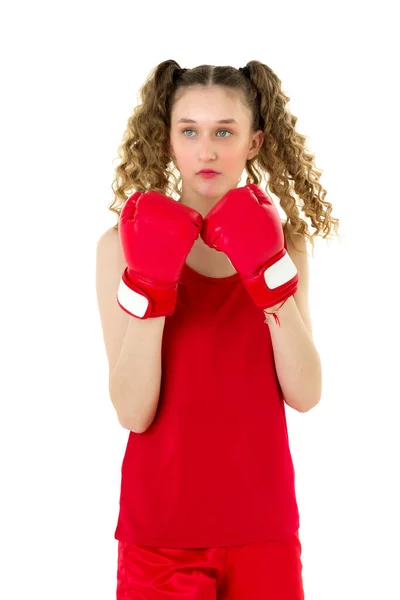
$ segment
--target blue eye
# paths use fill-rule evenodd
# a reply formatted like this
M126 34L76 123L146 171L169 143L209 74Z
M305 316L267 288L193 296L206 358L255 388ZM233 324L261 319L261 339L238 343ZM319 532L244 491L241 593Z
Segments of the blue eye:
M218 132L222 131L226 132L230 134L232 134L232 132L228 130L223 129L219 129L221 130L218 130ZM195 131L192 129L186 129L181 132L184 134L186 133L184 132L191 131ZM227 136L223 136L223 138L229 137ZM194 137L192 136L184 136L187 137Z

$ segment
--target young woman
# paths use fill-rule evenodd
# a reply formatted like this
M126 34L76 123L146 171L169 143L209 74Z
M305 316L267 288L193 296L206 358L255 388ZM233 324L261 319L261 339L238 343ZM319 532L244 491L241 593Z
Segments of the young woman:
M119 222L100 237L97 248L97 293L109 368L110 396L122 426L130 431L121 471L120 511L114 538L118 540L117 599L296 600L303 598L301 548L294 473L287 432L285 404L302 413L316 406L321 396L321 363L313 341L308 301L308 268L306 239L338 228L338 220L333 218L310 153L305 150L305 137L295 131L296 118L289 113L279 79L268 66L253 60L242 69L204 65L185 70L170 59L157 66L141 89L142 103L135 108L120 148L121 162L116 171L115 200L109 208L119 216ZM268 187L278 198L288 220L283 224L269 195L260 187L261 173L268 175ZM311 237L300 215L297 199L316 232ZM247 173L246 186L238 187L244 168Z

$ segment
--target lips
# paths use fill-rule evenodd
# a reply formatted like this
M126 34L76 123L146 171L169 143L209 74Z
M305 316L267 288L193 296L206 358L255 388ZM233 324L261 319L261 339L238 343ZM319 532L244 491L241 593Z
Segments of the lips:
M205 170L202 170L198 172L199 174L202 173L210 173L219 174L219 173L213 170L207 169L203 169Z

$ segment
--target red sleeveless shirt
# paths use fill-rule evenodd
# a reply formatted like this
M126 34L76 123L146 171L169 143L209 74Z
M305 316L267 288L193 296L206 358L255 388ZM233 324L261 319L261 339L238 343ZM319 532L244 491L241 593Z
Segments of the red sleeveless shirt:
M295 490L295 476L289 444L284 401L276 373L271 338L262 309L256 307L240 280L239 274L221 278L212 278L198 273L185 264L178 288L178 298L174 314L166 318L162 343L162 375L159 401L156 415L148 430L139 434L130 431L121 469L120 508L114 539L140 545L175 548L229 546L281 539L299 530L299 516Z

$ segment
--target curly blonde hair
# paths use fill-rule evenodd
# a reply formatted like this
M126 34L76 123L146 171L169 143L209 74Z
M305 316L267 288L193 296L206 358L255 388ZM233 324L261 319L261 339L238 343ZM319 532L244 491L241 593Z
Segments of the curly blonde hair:
M181 177L175 175L175 166L169 150L171 108L187 87L197 85L207 87L216 85L237 90L253 114L252 131L263 130L264 139L257 155L246 161L245 167L247 174L246 185L250 183L260 184L263 172L269 176L265 189L266 193L270 191L279 198L280 204L287 217L283 227L285 233L298 234L307 237L314 248L314 237L322 233L324 238L329 237L332 227L338 235L339 220L331 217L332 205L325 200L326 191L318 181L322 172L314 164L314 156L306 149L306 138L295 130L297 119L286 107L290 99L281 89L281 81L270 67L256 60L248 62L243 69L225 66L201 65L191 69L182 69L175 60L167 60L155 67L140 90L141 102L130 117L118 153L121 160L111 186L114 193L114 200L108 208L119 216L126 201L134 191L144 192L150 189L171 196L181 193ZM307 224L300 216L299 206L295 194L302 202L301 208L305 216L309 218L315 231L310 235ZM114 228L118 230L118 221Z

